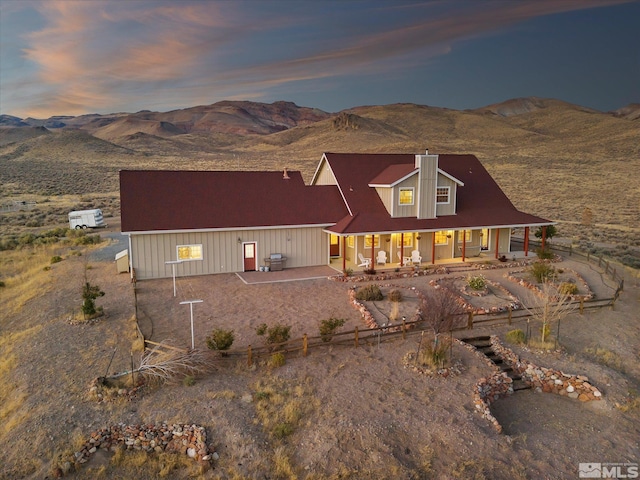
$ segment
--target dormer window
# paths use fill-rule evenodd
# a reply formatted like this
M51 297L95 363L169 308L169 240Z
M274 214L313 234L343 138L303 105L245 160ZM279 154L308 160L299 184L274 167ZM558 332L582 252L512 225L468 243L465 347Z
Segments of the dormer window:
M414 203L414 188L412 187L410 188L400 188L399 191L399 205L413 205Z
M450 189L449 185L444 187L437 187L436 192L436 203L439 204L449 204L450 202Z

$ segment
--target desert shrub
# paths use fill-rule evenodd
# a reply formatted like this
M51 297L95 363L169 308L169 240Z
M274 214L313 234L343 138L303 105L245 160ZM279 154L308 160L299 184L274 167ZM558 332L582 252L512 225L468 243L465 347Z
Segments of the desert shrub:
M345 319L330 317L332 318L322 320L319 329L322 340L326 342L330 341L336 329L343 326L346 321Z
M208 348L212 350L226 350L230 348L234 341L234 335L233 331L223 329L215 328L210 335L206 337L206 343Z
M191 386L195 385L196 381L195 376L191 375L186 375L183 380L183 385L186 386Z
M4 281L0 281L0 288L6 287L6 283Z
M485 278L481 275L478 275L474 276L470 275L467 279L467 283L470 288L474 290L483 290L486 286L486 282Z
M265 324L261 324L256 330L256 333L261 336L266 336L266 342L269 344L274 344L283 343L289 340L290 336L290 332L291 326L287 326L279 324L269 327Z
M448 338L444 337L436 336L433 342L427 342L427 344L420 349L418 356L418 361L420 365L435 368L442 368L446 364L447 356L450 346L450 342Z
M270 366L276 368L281 367L285 365L286 361L285 355L281 352L276 352L271 355L269 363Z
M273 429L273 435L279 439L283 439L287 437L293 433L294 429L292 425L288 422L282 422L275 425Z
M31 244L36 240L36 236L34 234L30 233L23 233L18 239L18 244L22 246L30 245Z
M53 264L58 263L62 261L63 260L62 257L58 256L53 256L52 258L51 256L50 263Z
M548 263L540 261L536 261L530 266L529 271L535 280L539 283L544 283L548 281L553 280L556 276L556 272L554 267Z
M343 270L343 273L345 277L349 277L353 275L353 269L349 268L347 268Z
M557 235L557 228L553 225L548 225L547 227L546 225L545 238L548 240L552 238ZM534 234L536 238L542 238L542 235L543 227L538 227L535 232Z
M376 274L376 270L374 268L370 268L363 270L363 272L368 275L374 275Z
M563 295L574 295L578 293L578 286L574 283L568 282L564 282L560 284L558 288L558 292Z
M394 302L399 302L403 299L401 290L396 289L392 289L388 294L388 300Z
M382 293L378 285L367 285L359 290L356 294L356 299L362 301L380 301L384 298Z
M551 259L553 258L553 254L549 248L541 249L543 248L539 248L537 249L536 250L536 255L537 255L539 259Z
M95 299L101 296L105 296L105 292L101 291L99 286L92 285L86 281L83 287L82 294L83 300L82 311L84 315L95 315L97 312L95 303Z
M266 331L267 331L268 327L266 323L263 323L256 327L256 334L260 336L261 336L265 335Z
M92 235L81 235L75 238L74 242L74 245L91 245L98 244L102 241L100 237L97 233Z
M526 339L524 331L520 329L513 329L515 330L508 331L505 336L507 342L514 344L524 344Z

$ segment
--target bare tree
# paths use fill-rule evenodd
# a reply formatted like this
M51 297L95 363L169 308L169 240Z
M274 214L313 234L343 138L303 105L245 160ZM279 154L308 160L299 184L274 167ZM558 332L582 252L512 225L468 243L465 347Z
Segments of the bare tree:
M422 300L420 308L422 320L430 327L435 335L451 331L456 324L456 320L466 312L464 306L460 303L458 295L455 294L455 288L453 280L449 279L443 279L437 288L431 289L424 300Z
M441 281L438 287L430 290L426 297L422 300L420 308L422 320L430 327L434 334L433 343L425 348L423 356L423 363L441 367L446 360L446 353L447 347L446 342L443 346L439 344L439 337L442 333L451 332L455 325L459 317L465 313L465 308L460 302L458 297L455 293L455 287L452 280L447 279ZM420 353L421 345L420 343L416 357L416 362L420 357Z
M542 322L541 343L545 342L550 332L551 324L559 322L576 310L576 304L572 302L571 295L565 292L559 291L555 286L548 282L544 282L542 286L540 295L532 295L528 302L529 306L523 306L532 319Z

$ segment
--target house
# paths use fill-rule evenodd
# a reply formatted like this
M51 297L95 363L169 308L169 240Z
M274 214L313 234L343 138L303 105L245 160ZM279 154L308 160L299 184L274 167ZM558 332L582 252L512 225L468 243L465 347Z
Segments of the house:
M179 275L196 275L257 270L273 252L286 257L286 268L334 264L338 269L355 268L365 259L375 266L381 257L388 267L413 263L412 252L419 252L421 263L426 264L481 255L495 258L509 253L512 228L524 228L526 255L530 228L551 225L551 221L517 210L474 155L424 154L323 154L310 184L305 185L300 172L212 171L120 171L122 232L129 237L130 261L138 279L171 277L173 264L180 263Z

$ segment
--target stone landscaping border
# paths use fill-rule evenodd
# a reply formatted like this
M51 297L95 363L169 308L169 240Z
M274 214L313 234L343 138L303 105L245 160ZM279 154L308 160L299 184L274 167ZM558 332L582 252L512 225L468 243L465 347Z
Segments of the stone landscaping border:
M92 432L80 450L74 453L72 460L79 464L85 464L98 449L113 451L120 449L144 451L150 453L174 453L186 455L204 465L216 459L217 455L215 452L211 453L206 443L207 437L205 428L194 424L171 424L165 423L153 425L129 425L121 423Z
M522 304L517 297L512 294L504 287L500 284L491 280L484 278L485 282L500 291L500 292L511 300L509 304L502 306L495 306L490 308L476 307L471 303L467 302L459 293L453 290L450 290L456 297L459 304L468 312L472 312L477 315L500 313L510 310L514 311L522 308ZM439 283L442 279L429 280L429 285L435 288L443 288ZM467 277L453 277L452 280L465 280Z
M539 367L532 363L522 359L510 349L502 345L498 337L493 334L490 339L494 352L517 373L521 376L523 381L532 387L535 391L539 392L552 393L586 402L586 401L601 400L602 394L599 389L590 384L587 377L581 375L567 374L561 371L543 367Z
M592 299L596 296L591 290L587 282L583 278L583 277L573 270L569 269L564 269L564 271L569 272L577 278L580 283L583 290L588 293L568 295L568 300L573 301L588 300ZM541 298L545 295L543 293L537 285L532 283L525 279L513 276L513 274L526 272L526 270L522 269L508 272L504 274L505 278L522 286L532 291ZM558 284L551 282L550 283L555 289L559 288Z
M365 305L356 298L357 288L358 287L354 286L349 288L348 292L350 304L361 313L362 318L366 326L371 329L375 329L381 327L376 321ZM389 284L379 285L382 288L390 288L410 290L415 293L421 303L426 300L424 295L416 287L406 287ZM418 308L414 316L408 321L413 322L421 320L422 311ZM387 327L389 332L401 331L402 325L401 325Z

